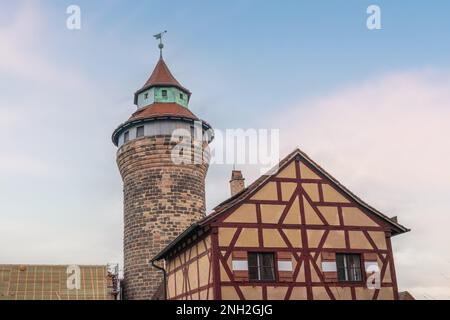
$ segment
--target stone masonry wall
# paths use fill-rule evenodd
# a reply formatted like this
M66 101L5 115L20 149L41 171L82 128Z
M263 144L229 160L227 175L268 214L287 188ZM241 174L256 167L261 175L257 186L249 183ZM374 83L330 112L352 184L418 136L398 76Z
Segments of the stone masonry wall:
M171 151L175 143L170 141L171 136L159 136L142 138L128 142L118 150L117 162L124 184L124 298L136 300L151 299L162 282L162 273L149 265L149 260L194 222L205 216L205 178L209 164L189 164L175 165L171 158Z

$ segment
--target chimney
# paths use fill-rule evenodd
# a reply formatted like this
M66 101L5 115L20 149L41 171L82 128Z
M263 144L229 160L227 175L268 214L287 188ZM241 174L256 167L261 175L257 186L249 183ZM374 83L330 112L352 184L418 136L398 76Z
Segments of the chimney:
M232 172L232 176L230 182L231 196L233 196L245 189L245 180L242 175L242 172L237 170L233 170Z

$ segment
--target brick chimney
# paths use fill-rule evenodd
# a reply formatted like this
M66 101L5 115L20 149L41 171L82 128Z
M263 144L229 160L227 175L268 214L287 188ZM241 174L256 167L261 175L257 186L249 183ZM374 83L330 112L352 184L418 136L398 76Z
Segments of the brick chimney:
M232 176L230 182L231 196L233 196L245 189L245 180L242 175L242 172L237 170L233 170L232 172Z

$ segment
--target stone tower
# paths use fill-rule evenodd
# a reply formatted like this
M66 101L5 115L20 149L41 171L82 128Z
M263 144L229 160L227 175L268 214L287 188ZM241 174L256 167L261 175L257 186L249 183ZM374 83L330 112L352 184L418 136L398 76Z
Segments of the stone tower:
M144 86L135 93L134 102L138 110L124 123L115 130L112 136L113 142L118 147L117 162L124 186L124 299L153 299L155 293L162 283L162 273L150 265L150 260L154 256L194 222L205 216L205 178L207 173L209 160L208 145L213 137L210 125L198 119L188 108L191 93L174 78L161 55L152 74Z

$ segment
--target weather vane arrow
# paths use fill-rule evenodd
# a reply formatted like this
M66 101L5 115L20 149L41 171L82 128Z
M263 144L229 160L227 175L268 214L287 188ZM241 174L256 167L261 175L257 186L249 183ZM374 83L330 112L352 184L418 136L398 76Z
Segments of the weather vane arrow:
M166 32L167 34L167 30L164 31L155 35L154 34L154 38L160 42L158 46L158 47L160 50L160 58L162 58L162 51L164 47L164 45L162 41L163 36Z

